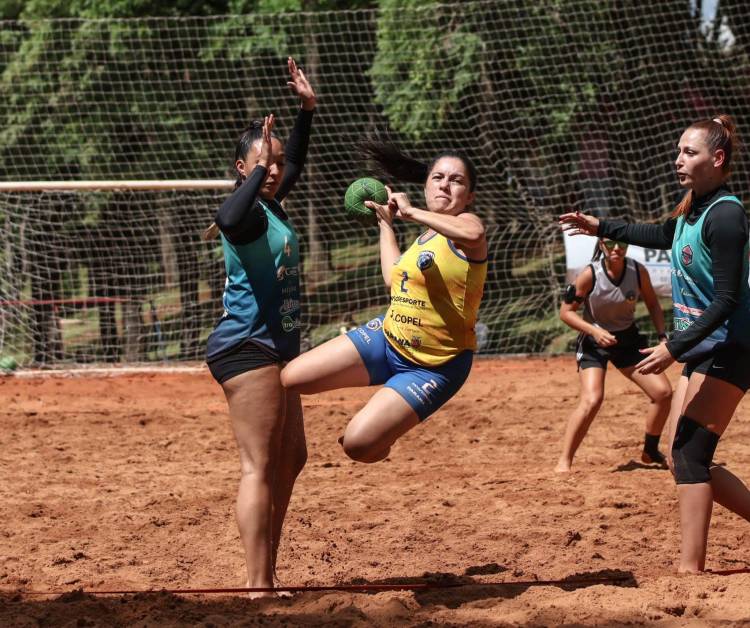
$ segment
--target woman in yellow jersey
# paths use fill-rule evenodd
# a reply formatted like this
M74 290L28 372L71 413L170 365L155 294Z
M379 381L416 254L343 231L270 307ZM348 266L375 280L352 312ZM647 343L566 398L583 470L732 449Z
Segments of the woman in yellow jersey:
M290 362L281 373L282 384L295 392L311 394L339 388L385 384L350 421L341 440L345 453L355 460L371 463L384 459L397 439L448 401L461 387L469 374L476 346L475 325L487 270L487 244L483 222L468 209L475 197L476 170L466 157L450 152L441 154L428 165L410 158L390 144L369 142L363 147L383 170L397 180L423 183L426 209L414 207L405 194L390 191L386 206L368 202L368 206L376 212L380 231L380 256L384 283L390 291L391 303L385 315L313 349ZM393 225L394 219L420 223L426 229L403 255L399 249Z

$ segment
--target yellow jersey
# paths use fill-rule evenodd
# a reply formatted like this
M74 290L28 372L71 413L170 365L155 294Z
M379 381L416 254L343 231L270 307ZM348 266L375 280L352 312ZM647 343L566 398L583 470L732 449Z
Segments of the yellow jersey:
M407 359L424 366L433 367L443 364L467 349L476 350L475 326L487 272L487 260L471 260L442 234L426 232L419 237L394 265L391 276L391 303L384 319L384 333L395 350Z

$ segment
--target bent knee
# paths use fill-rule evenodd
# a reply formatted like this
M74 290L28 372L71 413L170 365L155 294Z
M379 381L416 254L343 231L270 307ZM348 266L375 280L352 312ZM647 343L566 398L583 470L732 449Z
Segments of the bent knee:
M672 397L672 390L670 386L666 386L655 391L650 395L652 402L662 405L663 404L670 404Z
M354 438L349 438L345 437L342 444L344 451L348 457L355 461L365 463L374 463L384 459L387 455L390 449L378 450L370 443L364 442Z

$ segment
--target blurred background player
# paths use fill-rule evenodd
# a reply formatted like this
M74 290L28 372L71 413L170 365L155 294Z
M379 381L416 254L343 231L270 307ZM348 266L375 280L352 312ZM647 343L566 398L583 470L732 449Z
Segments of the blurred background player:
M315 348L290 363L282 372L282 381L289 390L305 394L352 386L384 385L350 421L341 440L345 453L355 460L371 463L384 459L395 441L446 403L462 386L470 371L476 346L475 325L487 271L487 242L482 221L468 209L475 197L476 174L469 159L454 153L443 153L427 165L408 157L391 144L372 142L363 144L364 149L393 179L423 184L426 210L412 206L406 194L389 191L388 204L381 205L368 201L367 205L376 212L380 231L380 254L383 279L391 295L391 304L385 315ZM393 218L419 223L427 228L402 256L393 227Z
M223 302L225 311L208 340L206 358L210 371L224 391L240 455L241 476L237 500L237 520L247 562L248 587L272 587L281 530L295 480L305 463L307 454L299 394L282 389L279 376L283 363L296 357L300 350L299 252L296 233L280 203L290 191L301 174L306 156L316 94L291 57L288 61L289 85L301 100L301 108L285 148L273 134L273 115L254 123L243 132L237 144L234 164L237 176L237 189L220 207L210 231L220 230L227 276Z
M641 459L644 463L665 465L665 459L658 449L658 442L669 413L672 389L665 374L641 374L634 369L644 356L638 351L648 345L635 323L635 307L640 296L645 303L660 340L666 340L663 313L645 266L626 256L627 244L607 239L599 239L591 262L577 277L575 283L568 286L560 310L560 319L572 328L580 332L576 353L580 383L580 399L577 407L569 416L563 442L563 450L554 471L565 472L570 470L574 456L602 404L607 365L610 361L622 374L641 388L651 400L646 417L645 439ZM582 303L584 307L583 318L576 312Z
M727 428L738 404L750 386L750 288L748 284L748 222L742 202L725 187L738 146L735 123L730 116L722 114L712 119L701 120L690 125L680 137L675 165L678 181L688 191L669 219L662 224L632 224L575 213L565 214L560 219L563 228L573 234L588 234L672 251L672 292L674 307L675 331L668 342L642 351L647 355L635 368L643 374L662 372L676 360L685 364L675 392L670 416L671 456L669 460L678 488L681 535L680 572L704 571L709 527L714 500L750 522L750 491L729 469L711 464L721 435Z

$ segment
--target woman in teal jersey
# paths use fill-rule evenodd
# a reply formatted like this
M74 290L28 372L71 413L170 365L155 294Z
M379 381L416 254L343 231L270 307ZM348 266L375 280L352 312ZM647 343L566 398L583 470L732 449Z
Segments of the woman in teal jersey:
M560 216L561 225L571 234L588 234L672 251L672 292L674 304L674 331L669 341L642 351L647 356L635 367L642 373L661 373L676 360L685 364L675 391L669 420L672 444L669 462L677 484L682 538L679 572L704 571L709 526L714 500L750 522L750 490L725 467L712 465L714 451L738 404L750 386L750 289L748 285L748 221L741 201L725 187L738 145L734 121L724 114L692 124L685 130L679 141L675 167L680 184L689 190L669 220L659 225L629 225L621 221L603 220L576 212Z
M306 461L306 446L299 395L282 389L279 373L283 364L297 356L300 350L299 256L296 233L281 204L301 173L306 154L316 94L291 57L288 62L290 88L300 99L301 105L295 125L285 146L272 134L275 119L271 115L247 128L238 140L234 165L238 179L235 191L223 203L209 232L220 231L227 275L223 300L224 312L208 340L206 358L210 371L224 391L240 456L241 475L236 506L237 520L246 558L248 587L272 587L281 530L294 483Z

